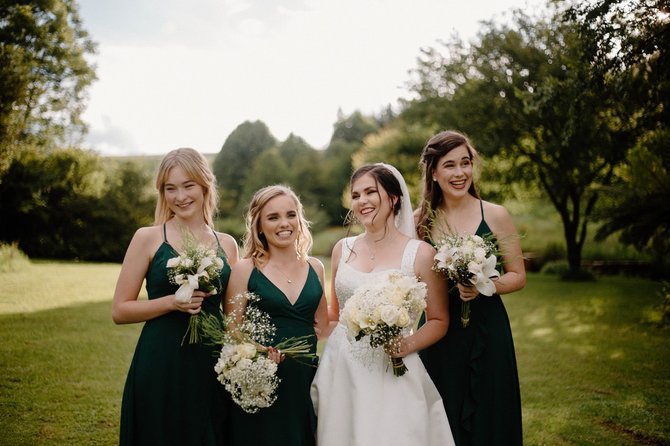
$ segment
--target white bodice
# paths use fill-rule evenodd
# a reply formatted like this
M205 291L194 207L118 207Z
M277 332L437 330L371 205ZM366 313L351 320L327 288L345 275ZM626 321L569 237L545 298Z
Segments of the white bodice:
M388 274L389 270L385 270L369 272L363 272L354 268L347 263L352 251L355 240L361 235L345 238L342 244L342 251L335 280L335 289L339 305L340 311L343 309L348 298L352 296L356 288L363 284L374 280L378 277ZM402 273L413 276L415 275L414 268L415 257L421 242L415 239L410 239L407 243L404 250L399 269Z

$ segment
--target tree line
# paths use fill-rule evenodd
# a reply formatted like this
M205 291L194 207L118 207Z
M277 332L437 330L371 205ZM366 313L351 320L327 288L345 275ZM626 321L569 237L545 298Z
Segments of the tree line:
M356 113L338 116L328 148L318 151L294 134L278 142L261 121L241 123L227 138L212 164L221 190L220 215L239 221L251 193L265 184L287 183L303 197L309 217L318 229L341 224L346 212L342 197L352 169L363 163L382 160L396 165L406 176L416 203L419 191L419 154L428 136L444 128L466 132L487 161L482 184L484 197L508 197L514 185L535 191L552 203L562 222L571 277L580 277L581 253L591 225L597 222L597 237L619 234L622 241L653 254L659 265L666 265L670 238L666 206L670 189L668 174L670 71L666 49L670 47L668 2L657 0L611 0L595 2L550 1L542 12L533 15L514 9L508 22L484 21L476 37L467 42L454 35L421 50L406 85L412 99L401 99L398 113L389 107L375 117ZM105 167L98 156L78 146L86 125L81 120L86 88L96 77L84 56L96 51L78 16L76 1L4 2L0 6L0 156L0 213L0 240L15 242L31 256L119 261L121 255L108 242L124 246L137 226L150 223L154 198L147 172L128 162Z

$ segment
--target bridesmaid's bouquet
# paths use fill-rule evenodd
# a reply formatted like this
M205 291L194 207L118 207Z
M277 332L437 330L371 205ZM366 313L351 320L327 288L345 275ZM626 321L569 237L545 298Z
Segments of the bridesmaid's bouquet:
M189 232L185 231L182 235L183 245L183 253L176 257L170 258L167 262L168 276L171 283L180 286L175 295L178 302L190 302L194 291L199 290L216 294L220 285L220 279L219 275L223 268L224 262L217 254L215 250L197 243L194 236ZM198 328L200 319L199 313L190 316L187 330L182 340L182 345L188 335L190 345L200 341Z
M397 271L392 271L386 277L358 287L346 302L341 317L345 325L350 340L360 341L366 339L371 349L383 347L386 352L397 350L397 346L403 329L407 328L426 307L426 285L413 276L406 275ZM399 376L404 375L407 369L402 359L389 356L394 375Z
M241 314L218 315L204 314L200 328L202 332L213 344L222 346L219 356L214 368L218 380L232 396L233 401L248 413L255 413L262 408L271 406L276 399L276 390L281 380L276 375L278 364L268 358L268 348L276 332L276 328L269 315L252 304L261 299L253 293L245 292L233 297L243 305L234 305L235 308L245 308ZM284 355L293 359L311 361L317 356L310 352L310 335L286 339L273 346Z
M500 277L500 273L496 270L498 249L491 238L485 238L475 235L467 235L449 234L436 242L437 252L434 257L433 270L442 274L451 280L464 285L473 285L481 295L492 296L496 290L493 280ZM461 315L462 327L468 327L470 319L470 302L462 302Z

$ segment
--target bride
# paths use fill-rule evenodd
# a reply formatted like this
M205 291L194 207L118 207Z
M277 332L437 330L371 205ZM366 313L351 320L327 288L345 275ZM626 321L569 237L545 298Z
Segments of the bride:
M393 166L379 163L362 166L351 177L351 214L365 227L365 232L357 236L344 238L335 245L332 255L332 281L330 315L331 321L338 321L340 310L359 285L380 279L391 270L399 270L404 274L416 276L427 285L427 323L416 332L408 331L400 341L394 356L402 357L408 371L402 376L394 376L385 352L381 349L369 350L362 347L363 342L349 341L344 324L339 322L329 337L311 388L311 395L318 418L317 441L318 446L382 444L386 446L415 444L420 445L454 445L453 439L443 404L417 353L443 337L447 330L449 319L445 283L432 269L434 250L429 244L416 239L413 216L406 185L400 173Z

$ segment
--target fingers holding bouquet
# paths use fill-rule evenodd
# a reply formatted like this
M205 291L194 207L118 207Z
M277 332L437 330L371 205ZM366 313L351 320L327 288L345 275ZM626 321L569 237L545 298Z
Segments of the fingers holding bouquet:
M469 285L458 283L457 285L459 292L460 297L462 301L467 302L475 299L480 293L474 285Z
M273 361L277 364L281 363L285 358L285 354L281 352L281 350L277 348L270 346L272 347L266 347L266 350L268 358Z

